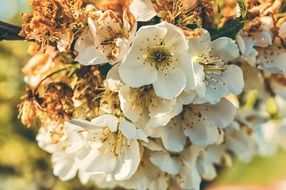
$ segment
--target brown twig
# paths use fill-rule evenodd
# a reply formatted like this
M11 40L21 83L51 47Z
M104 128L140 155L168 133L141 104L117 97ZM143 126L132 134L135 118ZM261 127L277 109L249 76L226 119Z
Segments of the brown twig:
M20 30L21 32L21 27L11 24L1 21L0 22L0 41L3 40L24 40L26 39L20 36L19 35Z

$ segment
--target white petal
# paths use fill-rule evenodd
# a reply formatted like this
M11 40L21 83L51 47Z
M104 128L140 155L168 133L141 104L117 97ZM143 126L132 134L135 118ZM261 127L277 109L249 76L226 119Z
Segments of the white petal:
M156 116L151 116L151 117L147 124L146 123L146 128L155 128L160 126L164 126L168 124L171 120L173 118L181 113L183 109L183 105L179 102L176 103L176 104L172 106L172 108L169 112L162 114L160 114Z
M93 42L93 39L90 33L86 35L88 36L80 37L77 41L75 46L75 50L79 52L78 56L75 59L75 61L77 61L84 65L92 65L106 63L108 62L108 60L105 54L104 54L97 49Z
M83 185L87 185L90 180L92 175L87 173L80 170L79 169L78 176L78 177L80 181Z
M208 31L204 29L198 29L202 31L201 32L200 35L195 37L189 38L189 48L192 55L193 56L200 55L208 49L211 48L211 37Z
M232 39L225 37L221 37L211 42L212 44L213 52L214 52L216 56L218 56L226 63L235 59L239 57L239 51L238 47L236 43L232 41Z
M140 162L140 152L139 145L137 141L130 141L130 142L129 146L125 148L123 154L122 152L118 159L118 163L116 168L114 171L114 178L117 180L121 181L129 179L136 171Z
M196 165L198 170L200 174L204 180L208 180L209 181L214 179L217 175L216 169L212 163L210 162L205 161L201 159L202 160L198 160Z
M185 73L186 77L186 85L185 90L186 90L190 91L195 89L197 85L196 72L195 74L194 66L192 62L192 58L190 54L189 53L185 53L181 52L179 54L178 52L176 56L178 60L179 60L177 65L176 66L182 70Z
M131 120L131 121L136 122L138 121L143 111L143 107L140 103L136 102L138 101L136 97L137 95L137 89L132 89L126 85L125 85L121 87L119 92L120 106L125 116L126 117Z
M194 166L187 162L184 162L184 166L182 168L180 172L180 177L177 177L177 181L179 185L182 189L197 190L201 189L200 188L201 178L195 166Z
M152 102L149 106L149 116L152 117L160 117L158 116L166 114L170 112L171 112L176 102L175 100L168 100L154 96L153 98L152 96L151 102Z
M146 134L140 129L133 124L127 121L126 119L122 118L120 120L119 128L122 133L127 139L132 140L142 140L146 142L148 142L148 139Z
M188 44L184 34L182 32L180 28L176 26L165 21L162 21L158 26L165 28L167 28L167 32L164 38L167 39L164 41L167 48L167 49L171 49L171 51L178 51L176 52L188 51Z
M190 92L184 91L178 96L177 101L179 102L183 105L189 105L194 99L196 95L196 93L194 92Z
M197 83L196 88L196 92L199 97L204 97L206 93L205 75L204 71L204 67L200 64L195 64L194 67L196 81Z
M156 14L155 10L154 10L152 2L149 0L133 0L130 6L130 10L135 17L137 21L148 21L152 19Z
M97 126L103 127L107 127L112 131L110 132L114 132L117 131L118 123L119 121L117 117L113 115L107 114L100 116L91 120L91 123Z
M118 72L119 64L114 65L112 68L111 68L107 74L105 84L106 88L112 91L113 91L117 92L122 84L122 81L121 80Z
M257 32L253 35L251 36L253 37L255 41L255 45L261 47L266 47L272 44L272 34L270 30L268 29L264 29L260 32L261 31Z
M238 95L241 93L244 86L243 74L241 69L238 66L234 65L230 65L228 66L227 66L225 71L221 73L215 72L206 74L205 79L208 83L207 83L205 96L194 100L194 103L201 104L207 102L214 104L219 103L220 99L232 93Z
M172 175L174 175L178 174L180 169L180 165L178 161L170 156L168 153L162 152L153 152L151 153L150 154L150 159L153 164L160 168L160 170L161 170L168 173Z
M194 126L190 127L185 127L184 132L186 136L190 138L191 142L197 145L204 146L206 147L207 146L216 142L219 136L219 132L217 128L203 125L203 123L195 123Z
M186 76L184 72L180 69L176 68L172 69L170 69L167 74L160 72L158 72L158 77L156 81L153 85L155 92L157 95L163 98L170 99L177 97L184 89L186 85Z
M137 48L132 48L123 61L119 68L119 74L122 81L128 85L133 88L138 88L142 86L147 85L154 83L157 79L157 70L149 64L147 63L144 64L145 61L143 57L143 53Z
M285 62L286 56L286 52L284 48L279 46L280 45L273 45L269 47L262 50L264 51L259 51L258 61L259 67L265 70L270 72L275 73L281 72L286 73L286 66Z
M73 119L75 120L70 120L65 122L65 127L66 125L69 129L70 131L72 127L74 129L76 130L78 127L78 129L83 128L87 130L94 130L98 129L98 126L97 126L90 122L86 120L80 119Z
M53 168L53 172L55 176L58 176L61 180L66 181L72 179L76 176L78 168L73 157L73 155L69 156L65 154L61 153L56 153L52 155Z
M117 162L113 155L112 150L107 151L109 152L104 153L100 153L98 149L99 148L94 148L81 163L81 167L83 170L84 171L91 174L106 174L111 173L115 169Z
M181 152L184 148L185 142L186 144L186 139L184 134L182 126L182 122L178 119L173 119L172 121L165 126L158 128L158 132L160 135L162 139L163 144L166 149L172 152Z

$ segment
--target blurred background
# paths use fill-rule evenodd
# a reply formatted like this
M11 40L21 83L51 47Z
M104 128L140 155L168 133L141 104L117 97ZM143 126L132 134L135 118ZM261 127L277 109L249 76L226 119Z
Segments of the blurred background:
M18 112L17 106L20 102L21 95L24 93L25 87L21 73L21 69L29 58L26 52L29 44L23 41L8 42L2 41L0 44L0 190L65 190L88 189L96 189L91 187L82 187L77 180L69 182L62 182L52 175L50 155L38 148L35 139L36 132L21 125L17 118ZM208 189L213 190L286 190L286 153L281 151L276 156L268 158L255 158L251 163L247 164L242 163L236 160L233 167L225 170L220 173L219 177L214 183L210 184ZM19 25L21 25L20 12L29 12L28 0L0 0L0 20Z

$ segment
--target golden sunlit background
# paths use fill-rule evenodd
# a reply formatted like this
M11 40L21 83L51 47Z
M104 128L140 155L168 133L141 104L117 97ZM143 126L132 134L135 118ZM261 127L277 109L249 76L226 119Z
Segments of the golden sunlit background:
M88 189L83 187L75 180L71 182L61 182L55 177L53 177L51 168L50 155L39 149L35 140L36 131L23 127L17 117L18 114L17 105L20 101L21 94L24 93L25 87L21 73L21 69L29 58L26 52L28 47L28 43L23 41L8 42L2 41L0 44L0 190L51 190L55 190ZM249 190L264 189L273 189L278 184L283 184L284 179L286 183L286 153L281 151L276 156L269 158L255 158L250 164L244 164L238 161L235 162L233 168L222 171L219 178L211 186L218 190L223 190L221 186L236 186L240 189L247 190L246 186L252 186ZM28 0L0 0L0 20L19 25L21 24L20 13L29 11ZM231 188L227 187L226 190L231 190ZM280 189L285 190L285 186Z

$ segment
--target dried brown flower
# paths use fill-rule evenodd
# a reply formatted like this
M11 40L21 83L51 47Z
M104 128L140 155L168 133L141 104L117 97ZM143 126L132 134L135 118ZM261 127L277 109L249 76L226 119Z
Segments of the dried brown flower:
M216 0L212 1L206 0L202 0L201 3L202 8L202 12L201 16L203 20L203 27L209 29L216 29L221 27L230 22L235 20L241 16L241 8L237 0L224 0L226 1Z
M40 110L40 105L41 101L40 97L36 94L35 95L31 89L27 89L26 91L26 95L24 95L21 99L24 101L18 106L19 108L19 116L18 116L21 120L22 123L29 128L33 126L36 122L39 116Z
M211 1L207 0L202 0L201 3L202 9L202 13L201 13L203 25L206 28L215 28L216 26L215 21L214 17L215 19L215 12Z
M85 4L83 0L52 0L54 1L46 0L31 0L31 4L34 10L33 10L32 14L23 14L22 17L24 21L20 35L24 37L29 40L33 40L42 46L50 44L56 45L60 51L69 51L76 34L83 30L85 28L88 11L84 8Z
M118 16L122 16L125 9L131 4L131 0L100 0L102 1L97 2L96 6L98 9L106 11L107 10L111 10L117 13Z
M201 8L199 6L199 1L197 0L175 0L171 1L167 0L151 0L153 4L155 10L162 19L168 22L178 26L186 30L188 30L188 26L192 24L196 24L200 26L201 24L201 20L200 16L201 12Z
M278 15L280 10L283 5L283 0L248 0L247 16L246 18L244 30L247 34L252 33L258 32L262 30L265 24L268 25L267 28L271 29L275 36L277 36L278 32L277 30L279 26L279 20Z
M75 100L82 102L86 102L89 109L93 110L99 107L99 101L100 99L98 97L102 90L100 90L102 83L102 77L99 70L98 71L98 67L94 66L82 66L81 68L77 70L76 74L77 78L77 82L75 88Z
M51 83L47 86L43 100L43 104L42 106L45 110L45 114L52 120L62 122L72 117L73 113L74 106L72 98L73 98L73 91L66 83L60 82L53 82L55 83Z

